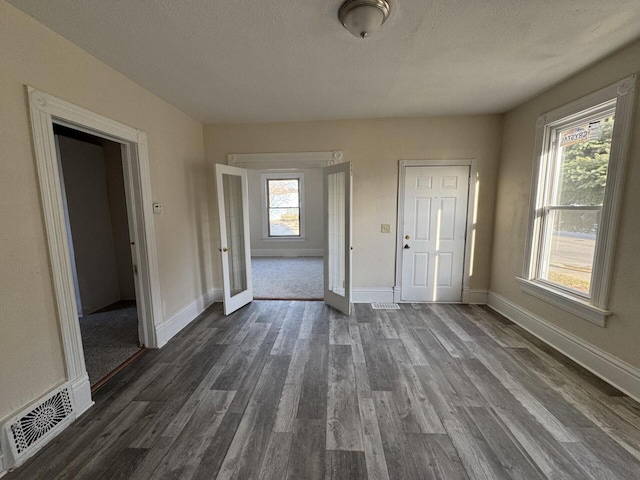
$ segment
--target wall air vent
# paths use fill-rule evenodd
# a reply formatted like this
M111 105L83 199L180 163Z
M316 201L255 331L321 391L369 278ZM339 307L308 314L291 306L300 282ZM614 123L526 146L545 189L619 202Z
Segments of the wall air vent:
M396 303L371 303L371 305L372 309L377 310L399 310L401 307Z
M7 466L14 464L31 455L48 440L58 433L75 418L71 395L68 387L64 386L57 389L42 398L33 406L15 416L4 425L6 443L10 448L13 459Z

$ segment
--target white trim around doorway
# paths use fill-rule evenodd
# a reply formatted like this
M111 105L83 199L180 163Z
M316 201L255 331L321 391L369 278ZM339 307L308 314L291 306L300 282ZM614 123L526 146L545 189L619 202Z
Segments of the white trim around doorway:
M327 152L308 152L286 153L253 153L241 154L235 153L227 155L227 165L248 169L275 170L300 169L309 168L320 168L343 162L343 156L341 151L329 151Z
M485 291L478 294L469 287L472 271L476 232L475 228L477 220L477 198L478 190L477 186L478 176L476 159L453 159L451 160L399 160L397 216L396 262L395 285L393 289L393 296L394 302L401 302L402 294L402 256L405 196L405 189L406 167L467 166L470 170L469 177L469 185L467 211L467 228L465 238L465 252L461 298L461 303L484 303Z
M157 348L157 334L155 325L162 317L162 313L154 228L151 214L152 203L147 142L145 133L30 87L26 87L28 93L34 146L54 289L54 293L63 346L67 380L71 386L74 417L80 416L93 404L88 376L86 370L71 268L70 249L68 244L53 126L58 124L116 142L122 145L123 166L133 259L138 274L134 276L138 303L140 340L146 347Z

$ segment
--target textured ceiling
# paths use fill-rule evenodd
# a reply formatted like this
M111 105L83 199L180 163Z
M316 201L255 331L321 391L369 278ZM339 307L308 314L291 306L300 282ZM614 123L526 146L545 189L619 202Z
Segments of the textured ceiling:
M620 47L640 37L640 0L390 0L393 10L387 23L368 40L354 39L336 20L341 0L155 0L133 1L111 0L9 0L14 5L191 116L205 122L261 122L493 113L507 110Z

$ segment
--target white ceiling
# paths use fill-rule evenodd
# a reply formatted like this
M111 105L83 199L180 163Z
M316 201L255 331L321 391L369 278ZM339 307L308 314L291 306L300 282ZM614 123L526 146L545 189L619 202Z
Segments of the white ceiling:
M624 45L640 37L640 0L389 0L393 10L387 23L370 38L363 40L352 37L336 20L341 0L134 0L9 0L14 5L191 116L204 122L261 122L493 113L509 109Z

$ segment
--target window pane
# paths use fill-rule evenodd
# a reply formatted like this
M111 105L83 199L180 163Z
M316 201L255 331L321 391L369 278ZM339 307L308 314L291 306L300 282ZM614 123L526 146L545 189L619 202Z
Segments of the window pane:
M299 192L298 179L286 179L284 180L268 180L268 187L269 207L288 208L299 208Z
M346 266L345 249L346 214L345 211L346 200L345 187L345 172L338 172L328 175L327 181L328 221L327 227L328 243L328 289L339 296L345 297L346 292L345 287L346 275L345 270Z
M552 202L559 205L599 205L603 203L614 121L614 115L591 121L579 126L559 131L558 136L558 164L556 190Z
M544 232L544 236L548 239L548 247L544 260L546 264L542 266L542 278L569 289L588 295L590 291L591 277L600 212L596 210L581 211L553 210L548 213L546 224L550 231Z
M271 208L269 211L269 236L300 236L300 227L299 208Z
M245 256L245 245L244 241L245 235L243 219L242 213L243 209L242 184L240 176L223 174L223 188L227 238L227 245L230 249L228 255L229 266L230 288L232 297L247 290L247 268Z

